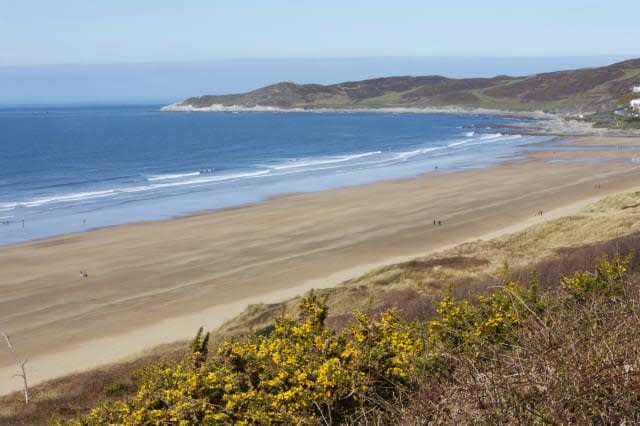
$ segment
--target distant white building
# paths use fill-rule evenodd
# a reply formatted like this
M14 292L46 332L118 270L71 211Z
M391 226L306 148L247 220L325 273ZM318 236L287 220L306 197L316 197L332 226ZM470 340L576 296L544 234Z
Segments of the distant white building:
M640 86L635 86L632 88L632 92L636 93L640 93Z

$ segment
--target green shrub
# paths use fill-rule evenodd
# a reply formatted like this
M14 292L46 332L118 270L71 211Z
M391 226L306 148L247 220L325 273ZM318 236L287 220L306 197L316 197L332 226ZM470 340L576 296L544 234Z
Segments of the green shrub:
M631 254L622 260L618 255L614 257L613 261L609 261L607 257L602 257L597 261L595 270L594 272L582 271L578 271L571 277L566 277L562 279L561 288L577 300L582 301L589 297L596 295L609 296L620 295L623 289L623 277L627 270L631 261Z
M456 301L452 294L452 290L448 289L436 309L437 316L428 323L429 343L440 350L452 350L463 351L487 343L513 343L514 330L522 324L524 320L531 315L535 315L545 308L543 302L537 295L537 280L534 274L529 287L510 280L508 268L505 266L505 276L503 284L487 295L472 295L464 300Z
M337 333L324 327L327 309L312 293L300 303L300 318L296 321L286 315L279 316L271 333L255 335L225 342L215 355L205 361L200 357L207 352L202 346L203 339L201 329L193 344L194 352L183 362L149 367L142 372L142 384L132 401L101 405L75 424L102 424L106 423L141 424L301 424L315 423L322 419L345 419L355 416L367 402L375 399L392 398L398 386L408 386L418 364L416 360L424 352L424 341L420 328L415 324L401 321L396 310L390 310L377 321L366 314L356 313L351 327Z

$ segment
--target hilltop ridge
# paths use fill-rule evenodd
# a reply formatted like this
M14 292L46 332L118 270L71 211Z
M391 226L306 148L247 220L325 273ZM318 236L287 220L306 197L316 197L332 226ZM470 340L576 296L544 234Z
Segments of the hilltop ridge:
M167 106L162 110L169 111L210 111L240 109L280 109L284 110L413 108L441 108L452 107L517 111L543 111L555 113L595 113L615 109L621 98L628 94L632 86L640 84L640 59L633 59L602 67L560 71L517 77L501 75L490 78L477 78L455 79L442 76L398 76L346 82L329 85L282 82L245 93L224 95L205 95L189 98L181 102Z

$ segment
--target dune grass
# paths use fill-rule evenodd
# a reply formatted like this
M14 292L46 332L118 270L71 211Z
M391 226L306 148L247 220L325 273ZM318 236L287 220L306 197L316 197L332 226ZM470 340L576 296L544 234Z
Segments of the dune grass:
M327 324L337 327L344 325L344 320L356 309L383 310L397 303L412 312L409 304L435 300L445 286L452 284L461 289L499 280L505 262L514 271L524 270L582 246L588 246L640 232L640 193L632 192L610 196L584 208L575 214L533 225L522 231L485 241L481 240L462 244L456 247L406 262L375 269L361 276L347 281L335 287L320 290L316 293L326 299L330 313ZM232 334L246 329L248 325L254 328L265 327L282 310L294 311L298 298L276 305L254 305L222 327L220 331Z
M172 359L176 360L182 357L187 347L186 343L178 342L157 347L147 351L143 355L136 359L105 366L88 371L74 374L50 381L30 388L31 402L26 406L20 392L13 393L0 398L0 424L4 426L13 425L47 425L51 418L71 418L84 413L97 401L117 400L135 391L139 382L137 371L146 365L164 360Z

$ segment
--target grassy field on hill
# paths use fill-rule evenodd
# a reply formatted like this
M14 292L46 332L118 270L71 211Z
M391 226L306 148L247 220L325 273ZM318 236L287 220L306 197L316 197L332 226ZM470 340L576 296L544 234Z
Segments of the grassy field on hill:
M454 107L491 109L507 111L540 111L576 114L610 111L618 107L620 99L628 96L633 85L640 85L640 59L635 59L603 67L545 73L521 77L498 76L491 78L450 79L440 76L407 76L382 78L329 85L309 84L300 85L286 81L245 93L228 95L206 95L189 98L175 105L200 109L218 105L250 108L258 106L288 109L308 109L331 108L347 109L370 108L431 108Z

